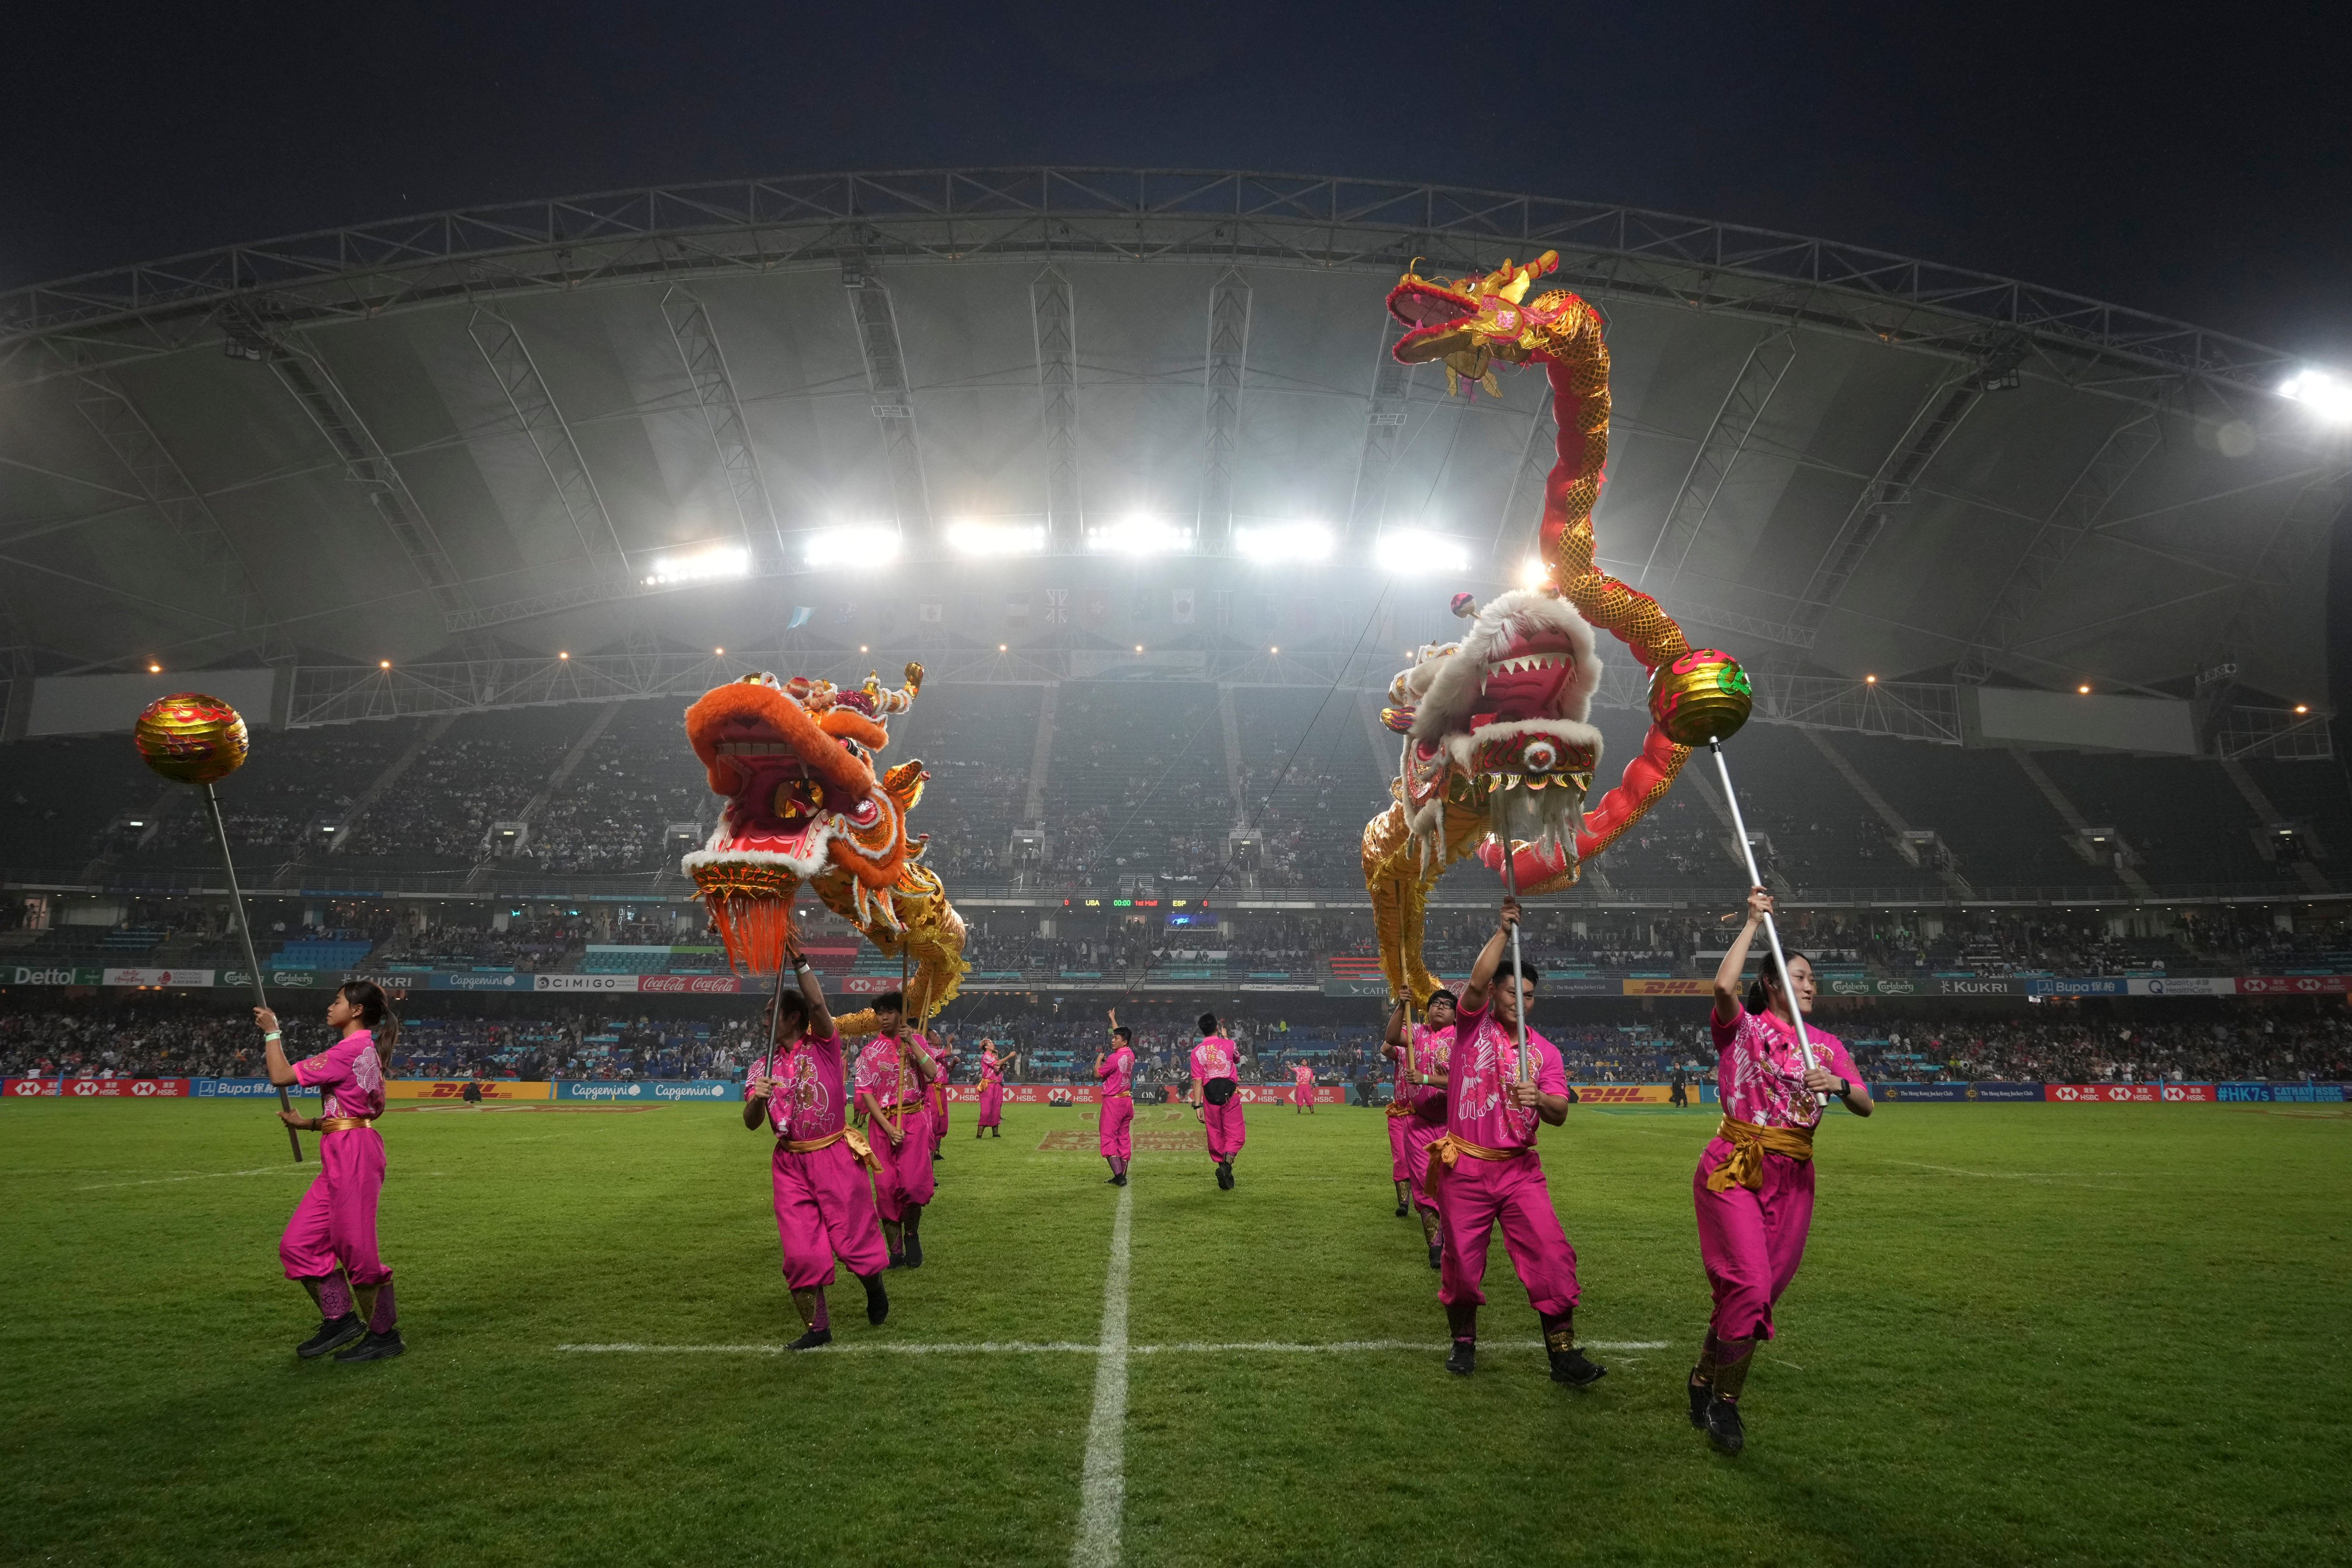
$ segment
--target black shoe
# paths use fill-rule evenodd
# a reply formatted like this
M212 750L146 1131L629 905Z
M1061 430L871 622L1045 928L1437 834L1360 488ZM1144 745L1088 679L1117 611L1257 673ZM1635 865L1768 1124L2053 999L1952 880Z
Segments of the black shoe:
M944 1157L943 1152L940 1150L935 1150L931 1153L930 1157L933 1162L942 1161Z
M1443 1242L1431 1242L1428 1247L1428 1255L1429 1266L1433 1270L1442 1268L1442 1260Z
M1216 1167L1216 1179L1220 1190L1232 1190L1235 1184L1230 1162L1221 1162Z
M923 1253L918 1232L909 1231L906 1237L905 1267L911 1269L921 1268L923 1260Z
M1705 1426L1713 1447L1727 1455L1738 1455L1744 1447L1744 1430L1737 1402L1716 1398L1709 1401L1705 1416Z
M1550 1375L1553 1381L1573 1387L1586 1387L1596 1382L1607 1373L1605 1368L1590 1361L1580 1349L1572 1348L1563 1352L1549 1352Z
M1474 1373L1475 1363L1475 1341L1453 1341L1452 1351L1444 1364L1447 1371L1456 1375L1468 1376Z
M1711 1384L1694 1379L1687 1384L1690 1422L1695 1428L1704 1430L1706 1426L1706 1410L1712 1399Z
M866 1290L866 1313L869 1324L878 1326L885 1322L888 1315L890 1305L881 1276L881 1271L877 1270L874 1275L858 1277Z
M322 1321L318 1332L297 1347L297 1355L303 1359L313 1359L348 1344L365 1332L364 1326L355 1313L348 1312L335 1319Z
M369 1332L356 1344L337 1353L334 1358L338 1363L354 1363L393 1358L404 1354L405 1346L396 1327L380 1333Z
M830 1343L833 1337L829 1328L822 1329L811 1328L786 1346L786 1350L795 1352L812 1350Z
M1129 1184L1127 1174L1123 1173L1112 1177L1108 1184L1123 1188Z

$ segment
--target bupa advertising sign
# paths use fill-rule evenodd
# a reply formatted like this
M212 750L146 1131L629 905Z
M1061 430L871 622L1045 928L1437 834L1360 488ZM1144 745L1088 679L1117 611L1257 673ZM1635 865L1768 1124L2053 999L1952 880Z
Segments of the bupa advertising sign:
M232 1079L201 1078L191 1080L190 1095L196 1098L275 1098L276 1089L266 1078L237 1078Z

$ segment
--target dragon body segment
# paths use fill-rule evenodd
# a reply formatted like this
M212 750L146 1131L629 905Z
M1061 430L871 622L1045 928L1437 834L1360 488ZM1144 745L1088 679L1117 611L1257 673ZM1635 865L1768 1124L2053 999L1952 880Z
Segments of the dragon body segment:
M1548 893L1574 884L1585 860L1604 851L1665 795L1691 750L1656 721L1612 788L1588 804L1602 746L1588 712L1601 673L1595 630L1610 632L1653 675L1692 654L1686 637L1654 599L1596 567L1591 516L1606 463L1610 411L1609 353L1598 311L1573 293L1554 289L1528 301L1530 284L1558 266L1549 251L1530 263L1447 283L1407 273L1388 297L1389 309L1408 329L1391 352L1404 364L1443 361L1450 387L1497 388L1492 362L1543 365L1551 388L1557 425L1556 460L1546 481L1538 546L1548 574L1541 587L1506 593L1482 607L1460 595L1454 607L1473 623L1458 643L1425 646L1392 683L1383 722L1404 737L1393 805L1365 826L1361 857L1390 994L1421 1003L1437 984L1421 960L1427 891L1451 864L1473 855L1498 871L1507 852L1522 893Z
M774 974L792 932L793 903L803 885L886 953L908 963L908 1015L919 1018L935 1013L955 995L964 971L965 927L937 875L921 863L925 841L907 829L928 775L918 760L881 770L874 755L888 745L888 717L908 710L920 689L922 668L909 663L903 689L887 690L871 676L861 689L844 689L820 679L757 674L715 688L688 710L685 728L712 790L729 802L705 848L682 858L739 973ZM846 1033L872 1032L870 1012L837 1020Z

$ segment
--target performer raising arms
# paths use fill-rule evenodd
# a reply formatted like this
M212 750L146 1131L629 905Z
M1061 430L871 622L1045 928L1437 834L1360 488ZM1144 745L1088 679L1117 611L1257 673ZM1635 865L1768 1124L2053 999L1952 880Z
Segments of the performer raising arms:
M1784 955L1795 1007L1770 965L1741 999L1742 970L1759 925L1774 911L1772 897L1758 887L1748 894L1747 921L1715 974L1711 1032L1720 1054L1717 1082L1724 1120L1698 1162L1693 1183L1700 1250L1716 1303L1699 1359L1689 1379L1690 1418L1722 1452L1738 1454L1745 1444L1738 1403L1758 1340L1773 1337L1772 1310L1801 1262L1814 1202L1813 1140L1828 1095L1839 1098L1855 1115L1871 1115L1874 1104L1843 1045L1831 1036L1805 1029L1815 1066L1808 1069L1797 1035L1796 1012L1811 1012L1816 989L1809 960L1794 952Z
M868 1322L881 1324L890 1310L881 1276L889 1260L878 1226L866 1172L875 1163L866 1140L846 1126L844 1053L817 974L795 946L787 952L799 989L780 994L770 1002L770 1050L751 1065L744 1089L743 1124L753 1131L769 1123L775 1131L772 1182L785 1280L805 1331L786 1348L799 1352L829 1343L832 1337L824 1290L834 1279L835 1258L845 1263L866 1289Z
M302 1284L322 1313L319 1331L296 1350L306 1360L335 1351L338 1362L364 1362L404 1354L390 1271L379 1256L375 1218L387 1164L383 1142L372 1123L383 1112L385 1068L399 1028L384 994L373 982L359 980L341 984L327 1005L326 1023L339 1037L326 1050L289 1065L277 1015L267 1007L256 1007L253 1016L264 1033L266 1071L273 1085L315 1089L322 1095L320 1115L306 1119L283 1109L278 1115L288 1125L319 1132L320 1170L298 1205L281 1237L280 1255L286 1276Z
M1101 1083L1098 1124L1098 1147L1112 1171L1108 1184L1126 1186L1132 1152L1131 1129L1133 1118L1132 1083L1135 1059L1130 1028L1118 1025L1116 1007L1108 1013L1111 1026L1112 1048L1097 1055L1094 1068Z
M1313 1068L1303 1060L1292 1065L1293 1083L1291 1100L1297 1112L1313 1114Z
M1400 1218L1408 1213L1408 1200L1418 1209L1431 1268L1441 1268L1442 1240L1437 1203L1425 1188L1430 1146L1447 1131L1447 1087L1457 1000L1450 990L1439 988L1428 997L1423 1024L1411 1026L1410 1050L1407 1046L1404 1004L1401 1000L1391 1014L1382 1051L1398 1062L1388 1121Z
M921 1032L905 1029L903 992L894 991L877 996L872 1005L880 1031L860 1052L855 1078L857 1110L867 1118L875 1197L891 1267L920 1268L923 1257L919 1233L921 1216L935 1190L925 1086L937 1075L937 1066Z
M1191 1102L1202 1117L1208 1152L1213 1163L1219 1189L1231 1191L1235 1185L1232 1164L1246 1140L1246 1127L1236 1079L1239 1053L1236 1042L1218 1033L1219 1021L1213 1013L1203 1013L1196 1022L1202 1038L1190 1054Z
M1448 1131L1430 1145L1427 1185L1438 1201L1443 1243L1439 1300L1446 1309L1453 1345L1446 1370L1465 1376L1475 1370L1477 1308L1486 1301L1482 1287L1491 1234L1499 1223L1507 1249L1541 1321L1553 1380L1574 1386L1589 1385L1606 1372L1574 1347L1573 1310L1580 1295L1575 1256L1554 1209L1535 1142L1538 1120L1557 1126L1564 1121L1569 1103L1565 1074L1558 1050L1531 1028L1525 1030L1526 1071L1520 1071L1517 1026L1534 1000L1538 973L1523 964L1516 988L1507 971L1496 979L1521 911L1516 898L1505 898L1496 931L1481 951L1462 996L1447 1077Z
M1000 1140L1004 1093L1001 1061L995 1050L992 1039L984 1038L982 1043L981 1068L976 1138L993 1136Z

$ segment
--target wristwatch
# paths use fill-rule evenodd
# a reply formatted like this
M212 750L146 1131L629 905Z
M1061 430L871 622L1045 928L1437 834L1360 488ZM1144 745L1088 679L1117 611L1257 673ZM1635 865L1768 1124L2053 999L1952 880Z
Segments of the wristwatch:
M1845 1099L1850 1097L1853 1088L1850 1081L1842 1076L1838 1079L1839 1088L1837 1092L1839 1099Z

